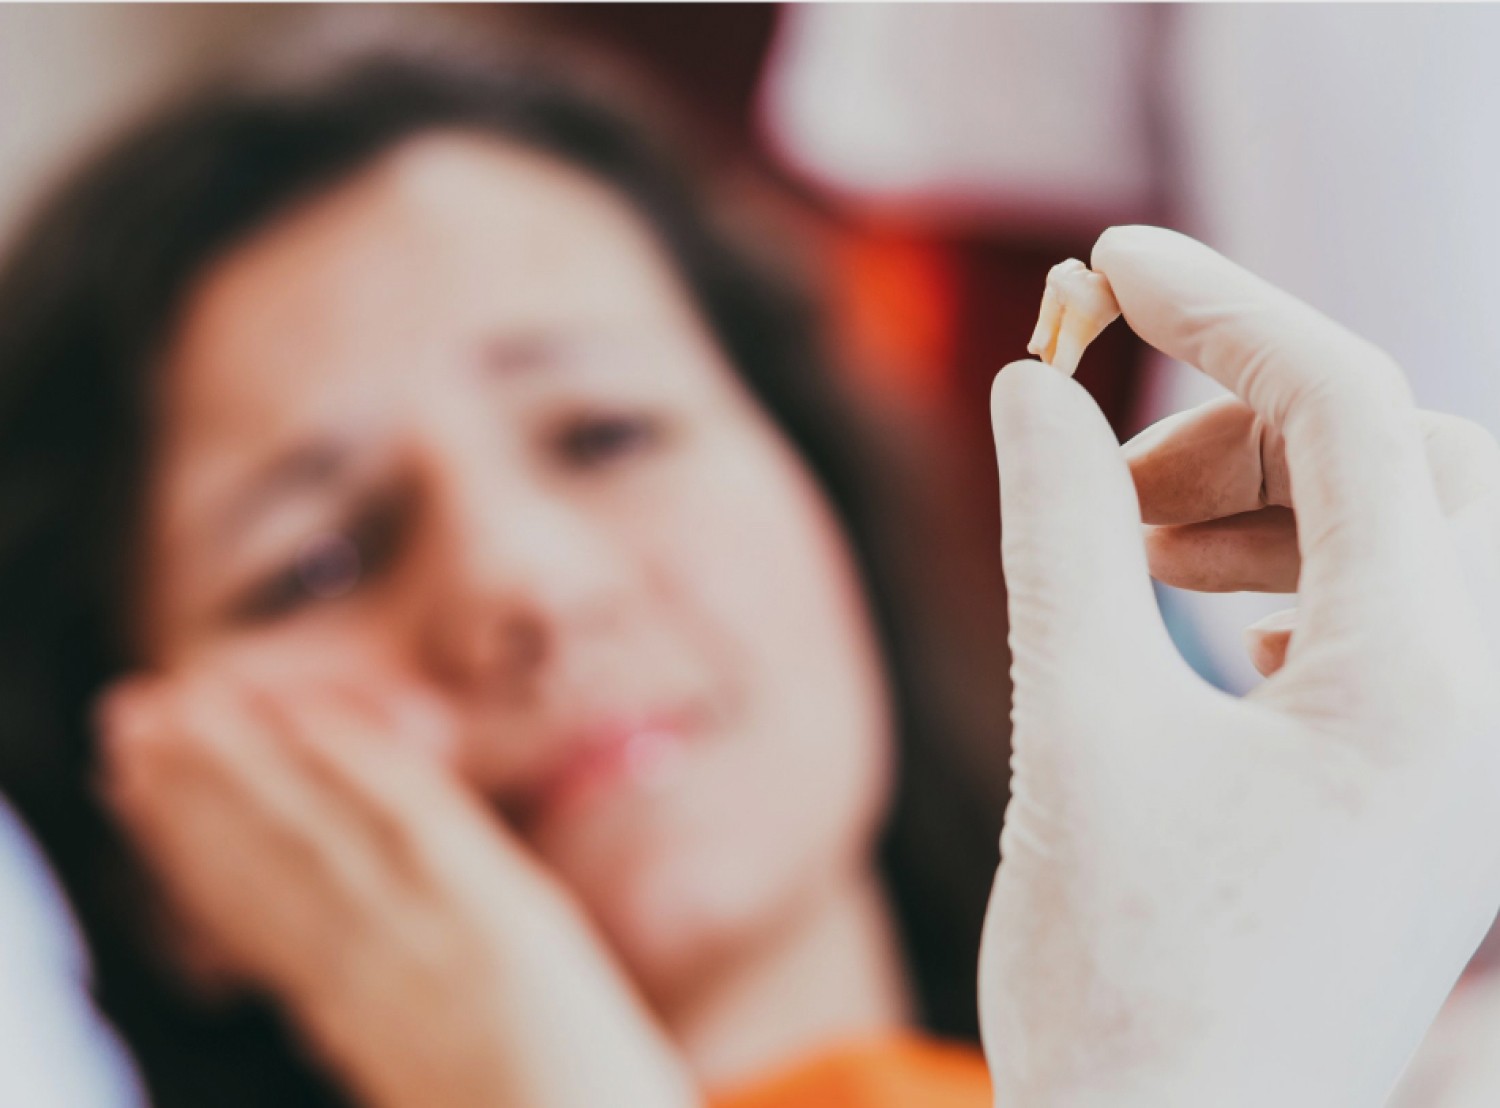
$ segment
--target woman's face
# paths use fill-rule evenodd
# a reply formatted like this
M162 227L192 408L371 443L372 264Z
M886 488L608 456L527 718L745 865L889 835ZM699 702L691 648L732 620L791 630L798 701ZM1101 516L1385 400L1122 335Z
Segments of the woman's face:
M646 985L667 987L760 934L847 867L863 863L885 791L889 724L879 664L849 554L807 471L737 380L647 227L615 193L558 161L486 138L436 134L409 142L346 184L268 227L211 267L190 296L164 370L150 483L141 637L152 664L166 669L237 649L272 658L298 681L349 681L446 711L456 728L455 769L494 805L577 894Z

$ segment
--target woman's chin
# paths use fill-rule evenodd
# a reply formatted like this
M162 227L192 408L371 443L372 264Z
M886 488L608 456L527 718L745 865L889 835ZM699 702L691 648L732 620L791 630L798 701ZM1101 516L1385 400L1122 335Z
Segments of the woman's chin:
M744 783L756 767L714 759L706 749L683 761L680 774L651 788L620 788L606 791L564 813L530 841L543 861L572 891L643 993L657 999L681 997L772 940L780 928L823 886L846 838L835 797L812 819L794 822L780 803L769 805Z
M657 1000L692 993L696 982L718 976L711 971L740 957L774 927L786 895L773 875L758 873L746 860L682 844L668 855L639 856L613 870L601 881L574 887L616 955L645 994Z

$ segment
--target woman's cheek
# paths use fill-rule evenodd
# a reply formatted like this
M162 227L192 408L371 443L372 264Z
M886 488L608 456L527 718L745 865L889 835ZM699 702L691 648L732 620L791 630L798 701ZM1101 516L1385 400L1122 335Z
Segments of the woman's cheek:
M457 751L454 742L434 742L433 730L451 731L454 721L451 707L434 687L420 678L398 638L394 623L385 612L351 606L342 611L312 612L305 618L291 619L261 628L242 631L217 641L198 655L197 664L224 666L254 685L283 692L294 705L298 695L316 690L333 690L360 699L396 740L405 737L404 721L420 721L410 726L421 731L420 748L457 765Z
M746 691L744 726L746 790L756 789L776 807L789 841L802 834L831 850L868 836L883 804L893 747L886 683L861 584L846 541L826 503L801 465L788 451L763 448L726 452L719 464L694 466L694 479L676 499L675 518L659 529L675 538L661 555L672 560L684 593L701 609L702 621L731 643L728 653L742 669L734 682Z
M725 728L692 761L688 795L672 796L647 818L589 850L585 893L617 947L638 970L667 977L717 950L752 940L851 865L863 864L871 850L886 798L892 746L883 682L859 585L845 544L827 509L801 468L764 449L729 451L721 458L699 460L634 516L638 551L672 599L663 614L699 654L723 668L718 685L735 693Z
M324 681L339 682L370 672L380 659L369 637L360 633L362 623L345 619L328 619L321 613L310 614L276 621L266 625L234 631L207 645L194 661L203 664L223 664L252 680L282 684Z

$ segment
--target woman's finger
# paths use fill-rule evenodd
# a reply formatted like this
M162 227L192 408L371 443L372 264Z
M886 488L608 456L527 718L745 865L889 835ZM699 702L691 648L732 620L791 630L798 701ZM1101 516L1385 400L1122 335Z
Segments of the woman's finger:
M183 972L198 983L246 980L261 984L287 984L307 976L307 954L316 943L327 950L338 936L307 894L322 876L308 873L307 860L314 852L292 849L283 823L269 833L264 804L249 800L240 779L184 732L178 704L164 693L155 697L140 695L122 709L118 699L106 715L102 746L112 764L101 784L103 798L121 824L171 909L163 923L174 922ZM276 896L264 894L274 884Z
M1202 592L1239 592L1295 593L1300 566L1295 515L1289 508L1270 507L1197 523L1145 527L1145 541L1151 575L1166 585Z
M273 873L293 888L299 885L334 890L358 903L374 895L383 883L376 852L364 841L338 797L298 766L274 731L273 724L241 690L217 676L197 676L149 689L145 720L131 733L112 733L104 744L109 789L132 814L132 824L148 827L154 843L171 850L170 869L183 870L226 865L232 857L247 869L225 877L251 881ZM229 835L237 842L234 854L218 854Z
M455 801L452 790L442 787L433 752L440 746L435 732L444 725L434 714L421 719L413 709L402 710L362 689L325 686L299 689L261 689L259 695L278 721L289 750L337 801L390 843L406 846L413 828L443 818Z
M428 879L451 860L480 851L493 863L530 867L521 850L513 847L503 823L455 780L443 762L453 746L450 723L435 706L407 694L400 697L371 690L368 686L322 686L316 688L265 690L261 693L276 714L289 751L379 847L387 865L407 879Z
M1151 345L1204 371L1235 393L1284 439L1289 480L1296 489L1302 546L1304 627L1311 640L1323 630L1343 636L1353 631L1360 650L1384 646L1393 611L1420 613L1431 600L1413 578L1413 567L1434 564L1441 516L1428 473L1409 393L1399 369L1379 350L1301 302L1183 235L1155 228L1125 227L1107 230L1093 249L1093 268L1107 277L1130 326Z
M1158 421L1123 447L1140 498L1143 520L1148 524L1183 524L1224 517L1272 505L1291 506L1292 496L1283 438L1238 397L1226 396ZM1443 513L1450 516L1483 496L1500 496L1500 448L1481 426L1455 416L1420 410L1413 412L1421 432L1427 462Z
M266 737L227 687L209 677L139 680L110 694L103 710L102 769L111 788L128 790L136 786L155 790L162 779L185 780L219 791L226 790L239 794L237 809L257 816L267 824L294 825L315 807L277 767Z

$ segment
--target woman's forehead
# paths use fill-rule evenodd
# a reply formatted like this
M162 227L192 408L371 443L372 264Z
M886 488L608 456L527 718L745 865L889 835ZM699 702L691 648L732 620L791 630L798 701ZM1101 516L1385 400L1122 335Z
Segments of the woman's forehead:
M168 366L169 391L200 415L222 403L242 414L246 402L270 393L290 399L329 373L378 374L382 366L405 367L443 343L475 342L486 334L683 325L691 314L688 299L650 231L622 197L578 171L545 155L484 137L444 134L411 140L356 177L259 232L213 267L190 296Z
M550 158L488 139L445 135L410 142L357 177L259 232L213 267L191 296L164 370L155 453L158 504L174 519L198 518L274 456L331 433L403 422L450 393L452 383L537 339L569 341L576 348L611 347L610 371L647 365L661 388L703 389L708 365L712 344L675 273L644 222L609 188ZM664 346L697 353L685 359L653 357Z

